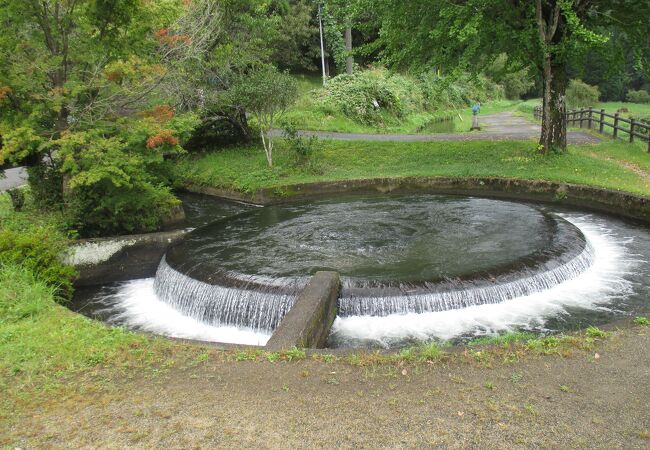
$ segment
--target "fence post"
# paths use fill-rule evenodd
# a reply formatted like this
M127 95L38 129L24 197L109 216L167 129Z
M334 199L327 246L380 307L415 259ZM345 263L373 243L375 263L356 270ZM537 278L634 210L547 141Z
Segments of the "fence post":
M581 108L580 111L580 119L579 124L580 128L583 128L584 114L585 111L584 108Z
M600 114L600 119L599 132L602 133L603 133L604 129L605 109L601 109Z
M630 124L630 128L629 135L630 136L629 141L630 143L634 142L634 129L636 124L634 118L631 118Z
M592 114L593 112L592 107L589 107L588 110L588 129L592 130Z
M619 114L618 112L613 115L615 116L614 118L613 137L616 138L618 134L618 132Z

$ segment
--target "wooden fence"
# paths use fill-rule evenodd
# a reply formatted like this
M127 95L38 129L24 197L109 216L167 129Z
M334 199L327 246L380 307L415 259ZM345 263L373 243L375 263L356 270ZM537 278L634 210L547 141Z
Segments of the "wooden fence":
M637 138L648 143L647 151L650 152L650 124L632 119L621 117L619 113L612 114L606 113L604 109L597 110L590 107L588 108L576 109L565 112L566 116L567 126L577 125L581 128L596 129L602 134L611 132L614 138L620 138L628 140L632 143ZM538 121L542 119L542 106L536 106L534 112L535 117ZM605 120L613 118L613 122Z

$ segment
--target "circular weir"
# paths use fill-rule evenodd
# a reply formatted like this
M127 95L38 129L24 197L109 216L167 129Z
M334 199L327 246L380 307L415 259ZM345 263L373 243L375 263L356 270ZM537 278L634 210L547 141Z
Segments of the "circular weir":
M187 240L170 248L160 263L155 277L77 290L72 307L79 312L123 327L176 337L226 343L265 345L307 281L318 269L339 271L343 285L338 300L338 314L328 338L328 347L393 348L437 339L457 342L510 330L526 330L544 333L603 324L616 319L645 313L650 292L650 234L645 226L605 216L561 209L554 205L538 205L470 197L422 194L409 196L376 195L340 197L322 201L257 208L206 197L185 199L190 222L201 226L186 236Z
M511 202L469 197L424 195L405 197L341 198L304 204L279 205L256 209L197 229L184 241L169 249L157 272L154 288L158 297L177 310L204 323L242 327L258 330L273 330L292 305L297 292L317 270L333 270L341 273L343 288L339 301L339 316L365 316L378 317L401 314L445 311L501 302L543 291L578 276L592 264L593 250L579 229L560 217L532 206Z

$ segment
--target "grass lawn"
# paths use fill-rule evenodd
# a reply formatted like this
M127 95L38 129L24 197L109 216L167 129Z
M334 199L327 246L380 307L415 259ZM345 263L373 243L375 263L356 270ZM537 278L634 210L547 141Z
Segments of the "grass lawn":
M349 118L337 110L325 107L318 102L319 91L323 89L321 77L316 75L294 75L298 83L299 96L295 104L286 114L280 124L290 122L301 130L345 132L354 133L426 133L431 132L435 122L441 118L448 118L455 121L456 132L470 131L472 110L468 107L461 107L456 110L414 113L407 116L398 121L393 117L386 115L384 124L380 126L373 126L361 124ZM482 105L481 114L487 114L494 113L513 109L520 101L499 100Z
M175 167L179 182L233 189L250 193L262 188L270 188L299 183L330 180L417 176L484 176L557 181L597 186L646 195L650 195L650 156L644 152L644 145L610 141L595 145L570 146L567 154L542 156L535 152L536 143L532 141L411 142L360 142L322 140L308 167L296 165L290 150L283 141L278 140L275 155L275 167L271 170L267 168L261 148L256 146L230 148L219 152L188 157Z
M146 364L171 344L163 339L152 339L117 328L109 328L98 322L92 321L72 312L57 302L55 289L37 278L30 270L18 264L0 264L0 423L10 419L15 411L49 396L64 395L77 387L68 385L67 381L71 376L105 367L121 368ZM15 212L11 209L8 195L0 193L0 231L6 230L31 235L47 236L53 240L64 242L66 238L61 218L57 214L40 212L28 203L22 212Z
M593 106L595 112L604 109L607 114L614 114L620 109L625 108L629 112L623 112L619 115L624 118L636 117L650 117L650 104L633 103L623 102L601 102ZM541 104L541 99L532 99L521 103L516 106L518 113L523 115L534 122L534 107ZM630 128L630 124L620 122L619 127L623 129L618 131L618 138L623 141L629 141L629 134L625 130ZM613 132L610 126L605 125L604 134L611 137ZM575 130L580 129L578 123L573 123L570 129ZM614 119L605 117L605 121L613 125ZM593 124L594 129L598 129L599 124ZM594 118L599 119L598 115L595 113Z
M643 115L650 115L650 104L622 102L600 102L592 106L596 111L604 108L606 113L613 114L618 110L622 108L628 109L628 112L621 113L622 117L638 116ZM531 99L521 102L518 106L519 110L529 111L532 113L534 107L542 104L542 99Z

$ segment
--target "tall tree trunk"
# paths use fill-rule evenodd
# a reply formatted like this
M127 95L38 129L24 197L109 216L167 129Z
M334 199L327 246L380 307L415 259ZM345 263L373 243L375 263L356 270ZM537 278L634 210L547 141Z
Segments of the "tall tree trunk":
M541 151L545 153L552 151L565 151L567 143L565 113L565 98L567 83L567 70L566 63L555 53L555 48L560 45L567 32L565 19L562 14L561 2L557 0L536 0L536 17L541 47L544 53L543 66L543 103L542 126L540 141Z
M554 151L562 151L566 150L567 143L566 120L566 105L565 100L566 88L568 83L566 66L562 63L555 63L549 55L544 64L543 80L544 86L542 124L540 143L543 152Z
M353 72L354 59L352 55L352 31L351 27L346 27L345 32L345 45L347 54L346 61L346 71L350 76Z

